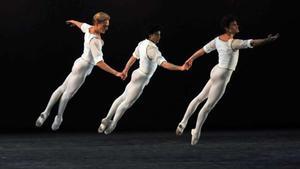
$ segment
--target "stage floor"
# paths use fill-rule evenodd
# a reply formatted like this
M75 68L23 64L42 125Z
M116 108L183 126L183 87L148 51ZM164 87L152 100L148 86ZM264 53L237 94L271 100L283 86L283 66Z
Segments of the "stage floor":
M226 169L295 169L300 168L300 130L261 130L251 131L247 130L243 131L203 131L201 138L196 146L190 146L190 131L186 130L183 136L178 137L172 132L116 132L109 135L95 133L65 133L61 132L27 133L18 133L0 134L0 169L95 169L99 168L110 169L124 168L137 169Z

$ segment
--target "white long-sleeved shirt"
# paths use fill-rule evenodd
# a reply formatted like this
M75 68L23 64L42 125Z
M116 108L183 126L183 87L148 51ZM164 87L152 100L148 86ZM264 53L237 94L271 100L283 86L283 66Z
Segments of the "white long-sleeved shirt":
M252 39L246 40L235 39L231 39L227 41L226 42L219 39L219 37L217 37L211 41L203 47L204 51L207 53L209 53L217 49L218 53L218 65L223 68L232 69L230 70L235 70L236 66L238 62L239 53L239 49L252 48L251 43Z
M138 43L138 45L133 53L133 56L138 59L139 59L139 70L146 74L149 78L152 77L152 76L157 68L157 66L162 64L166 60L162 55L157 46L151 41L147 39L144 40Z
M83 53L81 56L81 58L93 65L95 65L99 62L103 60L102 46L104 45L104 41L100 37L90 33L88 29L92 26L91 25L84 23L83 23L81 27L82 32L85 33L84 38L84 48Z

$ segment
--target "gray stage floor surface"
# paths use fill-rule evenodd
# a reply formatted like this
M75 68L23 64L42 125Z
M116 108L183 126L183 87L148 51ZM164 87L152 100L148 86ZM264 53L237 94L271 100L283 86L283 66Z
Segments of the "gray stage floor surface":
M109 135L94 133L65 133L61 132L27 133L20 133L0 134L0 169L98 169L96 168L111 169L125 168L134 169L222 169L300 169L300 130L259 130L251 131L247 130L243 131L213 131L203 131L198 145L194 146L190 145L190 135L187 130L182 137L176 137L174 132L116 132Z

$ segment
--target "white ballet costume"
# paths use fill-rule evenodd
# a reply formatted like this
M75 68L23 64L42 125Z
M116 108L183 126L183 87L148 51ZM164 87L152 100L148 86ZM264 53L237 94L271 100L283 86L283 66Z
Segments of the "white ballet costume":
M239 55L239 49L252 48L251 43L251 39L247 40L231 39L225 42L217 37L211 41L203 47L204 51L207 53L209 53L216 49L217 49L218 53L218 64L213 67L210 74L210 78L202 90L190 103L186 111L182 120L179 124L176 131L177 135L181 135L188 122L189 119L195 111L200 103L207 99L207 100L198 114L197 121L195 129L192 129L192 139L191 144L194 145L198 142L203 124L207 117L209 113L214 107L218 102L223 95L225 91L226 87L237 64Z
M89 31L90 25L83 23L81 27L82 32L85 33L84 38L84 47L83 54L74 62L71 73L67 77L61 86L56 89L51 96L46 108L40 115L36 122L36 126L38 127L42 126L44 122L50 114L52 108L59 99L59 103L58 112L56 116L52 125L52 130L58 130L63 120L63 114L68 102L74 95L78 90L84 82L86 77L91 73L94 66L99 62L103 60L102 46L105 45L103 41L100 37L90 33Z
M133 56L139 59L139 68L133 71L131 78L131 80L127 85L123 94L116 99L113 103L106 117L102 121L97 132L101 133L104 131L105 135L111 133L115 128L118 122L125 112L128 109L132 106L142 93L145 86L149 83L150 79L153 75L157 68L157 66L166 61L162 55L158 48L154 43L147 39L145 39L139 43L134 52Z

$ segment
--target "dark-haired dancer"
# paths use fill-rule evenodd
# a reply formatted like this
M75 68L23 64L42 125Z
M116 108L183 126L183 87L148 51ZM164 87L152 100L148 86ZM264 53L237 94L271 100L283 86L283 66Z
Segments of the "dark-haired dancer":
M229 15L222 18L221 25L225 32L225 33L215 38L207 44L202 48L195 52L186 62L190 67L192 65L193 61L206 53L216 50L218 51L218 64L211 69L210 78L199 95L194 98L189 105L185 113L183 118L179 124L176 130L176 135L181 135L183 132L187 124L189 119L196 109L198 105L202 102L207 99L206 103L204 105L198 114L196 126L191 132L192 135L191 144L194 145L198 142L203 124L207 117L209 113L217 103L223 95L225 91L226 87L237 64L239 55L239 49L251 48L275 41L279 36L278 34L274 36L270 35L264 39L246 40L234 39L234 36L239 32L239 28L236 20L234 16Z
M156 45L159 41L161 37L161 32L160 26L155 25L150 27L146 34L147 38L139 43L132 55L128 61L123 71L126 76L131 66L139 59L139 68L133 71L131 78L131 80L126 87L122 95L117 98L113 103L106 117L102 119L101 123L98 129L98 132L108 134L112 132L115 128L118 122L125 112L128 109L132 106L142 93L144 88L149 82L150 79L156 70L158 65L168 70L181 71L187 70L189 68L187 64L180 66L175 65L168 62L164 58Z

